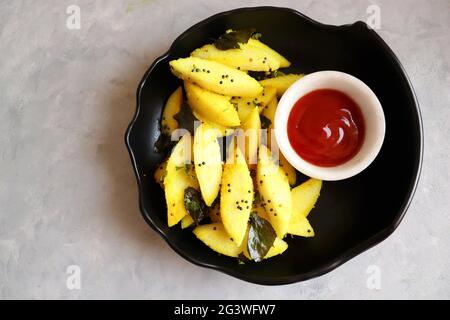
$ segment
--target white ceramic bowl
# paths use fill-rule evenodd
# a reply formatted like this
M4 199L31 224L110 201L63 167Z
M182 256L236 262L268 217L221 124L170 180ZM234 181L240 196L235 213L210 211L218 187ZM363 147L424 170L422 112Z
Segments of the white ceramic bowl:
M310 177L330 181L346 179L359 173L369 166L380 151L385 135L385 117L380 102L372 90L364 83L355 77L345 73L334 71L320 71L305 76L294 83L283 95L279 102L275 116L275 135L280 151L291 164L300 172ZM288 138L287 129L288 118L292 108L299 98L310 92L319 89L332 89L340 91L344 93L354 100L360 108L365 122L365 135L363 143L358 153L352 158L346 162L340 165L332 167L320 167L303 160L295 151L292 147Z

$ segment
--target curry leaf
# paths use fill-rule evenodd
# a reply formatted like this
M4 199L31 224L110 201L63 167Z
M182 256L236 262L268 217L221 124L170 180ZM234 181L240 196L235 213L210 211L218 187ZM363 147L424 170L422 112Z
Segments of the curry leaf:
M250 226L247 245L248 251L251 258L257 262L261 261L265 257L275 241L276 235L275 231L269 222L258 215L252 212L250 219Z
M279 77L284 75L286 74L282 71L278 70L274 70L272 71L248 71L248 74L252 77L259 81L262 80Z
M263 115L260 115L261 128L264 129L268 129L272 123L272 121L270 119Z
M242 29L230 32L232 35L233 33L236 39L239 43L247 43L250 38L256 31L256 29L254 28L245 28L247 29Z
M194 123L197 119L195 117L192 112L192 110L188 103L184 101L179 112L178 113L174 115L175 121L176 119L179 125L179 128L188 130L191 134L194 134Z
M184 197L184 201L185 209L193 219L196 225L198 225L207 217L208 213L208 208L203 199L200 192L192 187L189 187L185 189Z
M263 80L268 78L268 73L264 71L248 71L248 75L249 75L258 81Z
M192 112L192 110L188 103L184 101L181 107L179 112L172 117L179 123L179 128L188 130L192 134L194 134L194 126L196 119ZM167 132L167 130L163 130L154 145L155 152L164 154L168 155L175 145L176 145L177 141L172 141L171 136L171 132Z
M161 133L154 145L154 148L155 152L165 154L169 154L172 149L175 145L177 141L172 141L171 138L170 134L169 134L165 132L161 132Z
M239 43L247 43L250 38L255 33L256 29L254 28L248 28L246 29L237 30L228 32L220 36L214 43L215 47L220 50L236 49L240 48Z

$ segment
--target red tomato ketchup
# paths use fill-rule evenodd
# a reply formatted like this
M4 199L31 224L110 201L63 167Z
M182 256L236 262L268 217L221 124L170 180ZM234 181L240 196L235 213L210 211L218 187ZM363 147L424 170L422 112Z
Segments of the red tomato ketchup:
M303 96L296 102L289 115L287 128L288 138L291 145L298 155L306 161L318 166L325 167L333 167L344 163L356 155L360 148L364 139L365 128L363 116L359 106L349 97L345 94L339 91L330 89L319 89L311 92Z

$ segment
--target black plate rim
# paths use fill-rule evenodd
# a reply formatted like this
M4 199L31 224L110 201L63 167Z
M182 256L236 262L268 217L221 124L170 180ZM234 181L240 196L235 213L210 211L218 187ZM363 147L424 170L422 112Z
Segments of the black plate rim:
M401 222L409 207L417 189L422 169L423 156L424 150L424 141L423 122L418 100L410 79L398 58L391 49L379 35L362 21L338 26L320 23L293 9L284 7L268 6L259 6L257 7L244 7L218 13L211 16L193 25L184 32L173 41L169 49L162 55L156 58L144 75L137 89L136 98L136 108L135 113L125 133L125 143L130 157L137 182L139 194L139 208L144 219L150 227L158 233L175 252L188 261L198 266L216 270L247 282L262 285L285 285L304 281L321 276L335 269L358 255L380 243L390 236L397 228ZM142 181L134 154L130 142L130 137L133 127L139 116L140 110L140 98L141 92L150 74L158 63L168 57L175 44L182 39L194 29L209 23L219 17L247 11L257 11L260 10L271 10L286 11L296 15L300 18L318 27L328 29L340 29L364 26L376 42L383 47L385 51L395 63L395 65L403 75L411 92L418 121L420 138L419 155L415 162L415 175L412 183L409 188L407 199L404 203L392 224L361 243L348 250L333 260L326 263L312 271L293 276L281 277L259 277L245 276L238 272L232 269L199 261L191 257L178 248L169 241L164 232L155 225L146 211L143 206L142 195Z

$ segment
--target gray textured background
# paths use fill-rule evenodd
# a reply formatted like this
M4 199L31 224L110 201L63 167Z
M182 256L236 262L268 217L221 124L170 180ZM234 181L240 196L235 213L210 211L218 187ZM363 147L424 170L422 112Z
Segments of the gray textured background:
M169 1L10 1L1 0L0 5L0 298L289 298L450 298L450 215L450 160L450 1L362 1L225 1L221 0ZM425 155L421 181L409 211L397 231L386 241L325 276L299 284L279 287L265 287L248 284L217 272L197 267L181 259L145 224L138 211L136 183L123 142L123 133L134 112L136 86L152 60L166 50L175 37L193 24L215 13L237 7L273 4L294 8L321 22L339 25L367 19L366 9L373 2L381 7L381 35L399 57L410 76L421 104L425 131ZM82 268L82 289L70 291L66 286L66 268L73 263ZM75 31L66 29L66 8L70 3L81 6L81 30ZM368 290L366 269L371 265L378 265L381 271L381 290ZM380 202L384 193L380 189Z

